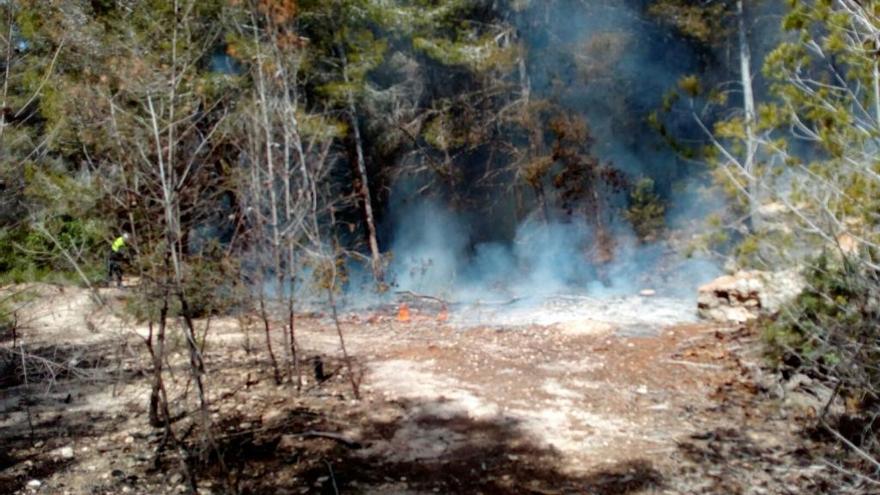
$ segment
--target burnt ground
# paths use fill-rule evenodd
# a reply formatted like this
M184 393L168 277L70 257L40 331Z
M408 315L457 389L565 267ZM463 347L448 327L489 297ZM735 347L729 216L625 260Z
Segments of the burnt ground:
M355 401L332 323L322 315L301 315L296 321L305 386L299 392L290 384L275 386L260 325L252 316L217 318L199 323L205 335L206 384L211 399L210 436L201 429L179 330L172 331L169 380L176 434L186 449L179 449L147 422L150 367L142 340L146 329L120 317L125 292L106 291L111 306L97 309L84 291L36 285L20 312L17 344L2 342L0 404L0 493L141 494L180 493L186 491L182 466L188 463L198 475L199 493L425 493L545 494L790 493L871 493L871 487L838 471L847 468L845 458L807 429L816 402L794 400L762 370L757 337L749 329L696 324L671 326L652 332L622 332L611 322L579 321L553 325L456 327L414 308L411 322L399 323L392 313L345 315L342 322L362 397ZM315 356L320 358L329 377L318 384L311 372ZM275 335L275 352L281 356L281 338Z

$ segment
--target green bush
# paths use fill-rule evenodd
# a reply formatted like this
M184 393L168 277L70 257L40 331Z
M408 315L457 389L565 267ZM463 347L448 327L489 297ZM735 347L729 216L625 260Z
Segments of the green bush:
M665 227L665 207L661 199L655 192L655 185L652 179L644 177L637 182L630 194L630 203L625 215L627 219L631 224L641 242L652 242L661 234Z
M105 231L97 220L89 219L78 219L63 215L43 225L58 242L57 244L33 226L24 225L13 228L0 229L0 283L21 283L33 281L80 283L81 279L67 258L62 253L63 249L73 257L79 266L90 280L95 281L103 278L105 269L105 241L101 234Z
M90 279L96 280L103 277L108 231L98 209L98 190L92 180L72 176L61 160L46 160L39 163L25 161L23 166L14 166L0 157L0 184L19 184L19 188L1 192L5 195L0 202L0 283L19 283L33 281L80 282L79 276L65 253L71 257Z

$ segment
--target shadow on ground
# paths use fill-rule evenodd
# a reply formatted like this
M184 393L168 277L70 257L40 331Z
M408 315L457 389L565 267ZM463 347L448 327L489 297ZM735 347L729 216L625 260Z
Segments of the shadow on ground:
M203 480L208 476L213 485L227 485L244 494L292 493L474 493L495 494L552 493L629 494L662 486L661 474L646 459L622 463L582 476L574 476L560 471L561 459L557 452L537 445L523 434L517 422L509 420L480 420L461 415L428 416L406 415L392 421L362 423L362 444L353 445L341 438L311 437L308 432L333 431L334 425L325 424L320 414L304 409L290 411L278 425L261 427L251 431L229 431L239 422L231 418L219 427L223 433L213 456L202 466ZM430 410L437 404L400 402L400 412ZM425 432L426 438L420 438L417 432Z
M88 438L96 438L116 429L122 420L104 412L91 410L78 410L72 407L82 403L84 397L104 390L108 385L111 361L108 357L110 351L105 347L69 346L44 346L28 349L23 360L19 348L0 348L0 416L3 426L0 430L0 493L14 493L24 488L27 482L34 479L45 479L71 465L73 461L57 454L45 454L57 448ZM121 384L136 379L135 372L115 376Z

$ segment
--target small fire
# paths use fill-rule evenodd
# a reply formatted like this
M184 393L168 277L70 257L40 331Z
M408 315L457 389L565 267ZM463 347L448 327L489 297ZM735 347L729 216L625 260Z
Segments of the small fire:
M401 303L399 307L398 316L398 321L402 323L410 323L410 311L407 303Z
M437 321L442 322L447 322L449 318L448 308L444 307L443 307L437 317Z

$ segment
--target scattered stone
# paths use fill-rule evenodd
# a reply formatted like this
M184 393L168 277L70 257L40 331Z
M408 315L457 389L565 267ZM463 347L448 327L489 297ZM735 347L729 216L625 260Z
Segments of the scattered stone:
M796 389L802 386L808 387L813 384L813 380L807 376L801 373L796 373L798 374L793 375L785 385L785 390L791 391Z
M612 324L605 322L593 320L582 320L578 321L563 322L557 325L563 335L574 337L579 336L605 335L612 334L615 328Z
M283 421L286 417L285 412L280 409L272 408L263 413L261 417L261 423L263 427L271 427L276 426Z
M277 449L288 452L292 452L295 451L300 442L296 435L285 434L287 435L282 435L280 440L277 446Z
M64 459L72 459L74 456L74 449L68 445L57 450L57 455Z

